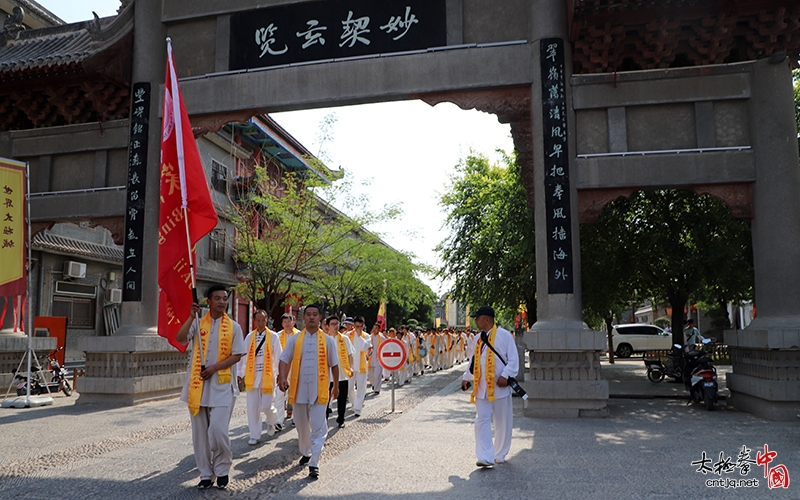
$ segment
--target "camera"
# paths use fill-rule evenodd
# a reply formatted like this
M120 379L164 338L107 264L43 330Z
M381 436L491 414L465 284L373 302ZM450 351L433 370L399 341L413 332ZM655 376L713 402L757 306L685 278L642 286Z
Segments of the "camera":
M526 392L514 377L508 377L507 382L508 386L511 387L514 392L524 400L528 400L528 396Z

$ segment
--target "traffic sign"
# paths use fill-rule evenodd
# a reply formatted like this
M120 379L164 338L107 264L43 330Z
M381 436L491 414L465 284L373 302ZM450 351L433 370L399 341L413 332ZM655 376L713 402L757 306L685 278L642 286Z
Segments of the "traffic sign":
M382 367L390 371L394 371L402 368L405 363L407 358L407 354L405 346L401 341L390 337L380 344L378 348L378 360Z

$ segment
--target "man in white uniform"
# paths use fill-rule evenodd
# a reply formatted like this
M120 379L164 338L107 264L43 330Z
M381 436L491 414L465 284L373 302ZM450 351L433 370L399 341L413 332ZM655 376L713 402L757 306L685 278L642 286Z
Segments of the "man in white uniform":
M352 403L352 407L355 417L360 417L363 407L366 392L368 365L368 358L371 345L370 338L363 330L365 321L361 315L354 318L354 329L348 332L348 334L354 349L352 370L354 375L350 379L349 392Z
M325 319L325 327L327 335L335 340L337 352L339 368L339 393L336 399L337 403L337 423L339 428L345 428L345 418L349 386L349 381L352 374L352 370L354 349L348 336L339 331L340 323L338 316L331 316ZM330 409L331 398L328 402L327 417L333 412ZM333 384L331 381L331 390Z
M309 477L315 479L319 477L319 459L327 437L326 406L328 399L338 397L338 381L339 375L338 358L335 341L320 330L321 308L315 305L307 305L304 311L303 316L305 327L301 332L288 339L286 346L280 357L278 386L283 392L289 391L289 403L293 408L293 419L298 435L298 443L301 454L300 465L309 464ZM328 390L329 380L328 369L333 387L329 395ZM291 370L291 386L289 376Z
M508 378L516 376L519 368L518 353L513 337L507 330L497 327L494 322L494 310L488 306L481 306L472 316L481 332L473 352L473 361L467 369L462 378L462 389L466 391L469 387L468 381L475 380L471 399L476 405L475 433L477 462L478 467L491 467L498 463L504 463L510 449L513 424L513 414L511 390L508 386ZM492 437L492 424L494 420L494 443ZM494 347L494 352L489 346Z
M287 400L286 393L278 388L276 388L276 392L273 404L277 412L277 419L275 427L276 431L280 432L286 418L291 418L291 407L287 408ZM281 319L282 325L282 329L278 334L282 351L284 349L288 338L300 332L295 327L295 318L290 312L282 315Z
M278 415L276 409L273 405L274 394L278 391L276 382L279 365L279 357L282 351L278 335L267 328L268 316L266 310L260 309L254 313L254 324L256 329L248 334L244 342L247 352L238 363L238 372L239 378L244 380L247 394L247 414L250 437L248 443L251 447L260 441L262 426L261 413L265 414L267 422L267 435L271 436L275 433ZM269 358L271 366L265 367L264 362L265 358ZM254 355L251 360L251 351Z
M375 394L379 394L381 390L382 379L383 375L383 368L378 359L378 348L385 338L380 332L380 328L379 324L374 324L371 331L371 338L370 340L372 348L369 354L369 369L368 367L369 380Z
M206 295L210 310L199 322L195 320L200 311L198 303L192 304L191 314L177 332L176 339L183 344L196 340L193 344L193 351L180 399L189 405L192 427L192 440L197 467L200 473L199 489L209 489L213 484L216 476L217 487L223 489L228 485L232 456L228 432L236 391L236 364L246 351L240 326L227 315L228 293L223 285L212 285ZM197 347L198 341L204 344L201 355ZM196 335L199 328L201 335Z

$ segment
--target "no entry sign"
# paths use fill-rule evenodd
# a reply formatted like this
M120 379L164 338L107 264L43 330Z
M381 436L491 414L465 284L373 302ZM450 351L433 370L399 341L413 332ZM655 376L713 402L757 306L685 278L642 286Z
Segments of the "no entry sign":
M398 340L393 338L388 338L378 347L378 360L382 367L390 371L394 371L399 369L406 363L407 353L404 344Z

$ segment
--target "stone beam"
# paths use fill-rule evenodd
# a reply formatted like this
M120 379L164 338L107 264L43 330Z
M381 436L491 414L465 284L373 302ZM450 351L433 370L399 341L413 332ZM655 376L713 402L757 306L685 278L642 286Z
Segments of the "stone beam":
M510 44L506 45L448 49L415 54L372 57L286 67L182 79L181 88L189 115L212 115L225 112L257 109L261 113L409 99L423 93L471 90L530 85L533 81L531 66L531 44Z

